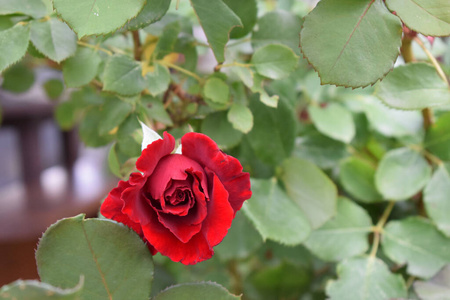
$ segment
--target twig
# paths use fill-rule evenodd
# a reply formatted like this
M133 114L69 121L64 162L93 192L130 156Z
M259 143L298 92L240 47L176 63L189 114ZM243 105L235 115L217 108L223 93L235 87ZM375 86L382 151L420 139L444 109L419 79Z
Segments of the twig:
M422 41L417 37L415 37L414 40L423 50L432 63L436 70L439 75L445 83L449 86L450 86L449 82L444 72L439 64L435 58L431 53L426 47Z
M372 248L370 253L370 257L375 257L379 246L380 240L380 235L383 230L383 228L395 204L395 201L390 201L386 208L385 209L381 217L375 227L373 227L374 237Z
M131 31L133 39L134 47L134 56L135 60L140 61L141 59L142 49L139 34L138 30L133 30L135 31Z

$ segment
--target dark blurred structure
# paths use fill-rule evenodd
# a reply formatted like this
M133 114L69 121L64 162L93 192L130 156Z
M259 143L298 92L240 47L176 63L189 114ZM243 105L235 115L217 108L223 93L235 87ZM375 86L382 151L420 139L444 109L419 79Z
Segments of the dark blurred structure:
M76 131L61 132L53 119L54 104L47 100L39 85L39 75L38 80L29 92L16 95L0 89L0 106L2 110L3 121L0 125L0 286L20 278L25 279L38 278L34 256L34 251L39 238L47 227L59 219L85 213L89 216L96 216L101 201L116 181L109 177L104 163L106 154L105 149L85 149L80 145Z

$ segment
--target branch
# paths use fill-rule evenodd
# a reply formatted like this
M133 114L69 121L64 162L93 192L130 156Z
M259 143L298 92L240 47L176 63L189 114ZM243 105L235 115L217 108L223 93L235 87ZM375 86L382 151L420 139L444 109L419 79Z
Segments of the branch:
M142 52L140 39L138 30L134 30L136 31L131 31L133 39L134 47L134 56L135 60L140 61Z

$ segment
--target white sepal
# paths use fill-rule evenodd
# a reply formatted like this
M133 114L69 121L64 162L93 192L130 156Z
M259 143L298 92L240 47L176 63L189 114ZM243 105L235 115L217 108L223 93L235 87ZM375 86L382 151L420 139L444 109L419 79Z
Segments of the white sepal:
M143 122L139 121L141 125L143 132L143 139L141 149L141 151L145 149L148 145L159 139L163 139L162 138L157 132L150 128L146 125Z
M182 147L181 143L180 143L175 152L175 154L182 154Z

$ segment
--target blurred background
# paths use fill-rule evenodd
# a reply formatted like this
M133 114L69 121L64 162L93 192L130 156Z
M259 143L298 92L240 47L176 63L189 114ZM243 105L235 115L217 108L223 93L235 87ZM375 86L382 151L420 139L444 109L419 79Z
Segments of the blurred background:
M38 278L34 256L34 252L38 240L47 227L59 219L85 213L90 217L96 216L101 201L111 188L117 183L117 179L111 176L106 165L107 148L85 148L79 140L76 130L62 132L53 118L55 99L62 100L71 92L63 89L62 77L59 71L48 68L36 68L24 77L14 78L14 72L22 72L23 65L19 64L10 69L1 81L0 94L0 106L2 110L2 123L0 127L0 286L19 278L26 279Z

